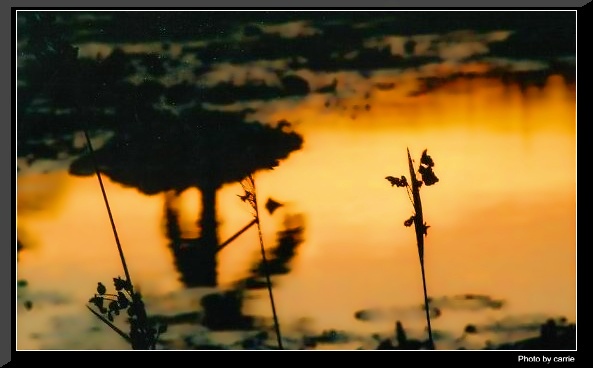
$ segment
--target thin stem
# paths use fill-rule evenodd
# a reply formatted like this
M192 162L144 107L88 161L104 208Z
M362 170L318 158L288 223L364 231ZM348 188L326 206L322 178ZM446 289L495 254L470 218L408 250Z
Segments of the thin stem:
M91 308L87 306L88 309L97 317L111 328L129 343L131 343L131 341L130 337L108 320L98 313Z
M421 265L421 269L423 285L425 310L426 315L428 332L429 336L429 342L430 346L428 347L432 350L435 350L434 340L433 340L429 310L429 302L427 294L426 282L425 277L425 272L424 263L422 259L420 263Z
M140 327L147 326L146 321L146 311L143 303L141 302L140 295L134 292L133 285L127 265L115 223L104 186L93 146L90 137L86 120L86 108L82 107L76 100L76 106L78 111L82 112L82 117L83 131L88 148L90 157L96 174L107 211L119 254L126 280L130 288L127 292L132 298L131 304L141 303L141 308L139 308L139 314L138 319L140 323ZM132 345L132 349L144 348L144 344L139 346L139 338L135 336L133 326L131 329L129 337L109 321L98 313L87 306L88 309ZM141 337L147 337L144 332ZM77 91L79 86L77 84ZM145 340L141 338L140 340Z
M419 185L416 179L414 166L408 149L407 153L411 180L411 185L413 198L413 202L415 210L414 222L416 235L419 258L421 267L426 314L430 348L434 350L435 348L431 327L427 292L424 265L424 241L425 227L423 218L422 205L419 190Z
M108 299L105 297L109 296L114 297L118 297L118 295L114 294L104 293L106 294L95 294L95 297L102 297L106 299Z
M81 105L77 98L75 100L75 104L78 111L82 113L82 119L83 131L93 166L97 177L108 214L110 222L115 239L121 261L127 282L131 285L133 285L128 269L121 244L119 238L111 210L98 165L90 137L88 131L88 125L86 121L86 113L87 109ZM80 84L76 84L75 92L80 93ZM80 71L79 67L75 68L76 72ZM80 79L80 74L76 76ZM133 288L131 293L133 294Z
M410 187L409 184L406 187L406 191L408 196L411 203L415 210L415 208L414 201L412 197L412 192ZM413 178L412 179L413 181Z
M273 313L274 325L277 337L278 346L280 350L283 350L283 346L279 323L275 306L270 275L267 259L266 257L261 227L256 194L255 181L252 177L251 180L253 187L253 197L255 213L261 252L262 258L262 262L267 284L267 288L271 304L272 312Z
M254 225L258 222L257 218L255 218L249 223L236 233L227 240L217 247L216 252L217 253L220 251L229 244L250 228L250 227Z
M108 214L109 218L122 264L127 282L132 285L131 279L125 259L122 247L119 238L107 196L99 169L95 154L90 137L86 128L86 126L83 130L90 153L91 159L94 166L95 172L99 182L102 194Z
M114 299L100 295L95 295L95 297L100 297L105 300L110 301L118 301L118 299Z

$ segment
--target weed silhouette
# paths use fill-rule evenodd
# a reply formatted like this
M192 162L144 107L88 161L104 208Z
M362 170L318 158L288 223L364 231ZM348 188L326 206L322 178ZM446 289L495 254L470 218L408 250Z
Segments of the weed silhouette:
M401 177L388 176L384 178L393 186L406 188L406 190L414 208L414 213L411 217L404 221L404 226L409 227L415 225L415 230L423 284L424 300L426 315L430 349L435 349L431 325L429 300L427 292L425 275L424 260L424 238L427 234L427 231L430 226L424 222L420 193L420 189L423 183L427 186L435 185L439 180L433 172L434 162L425 149L422 154L418 171L423 180L418 180L412 159L408 148L407 152L410 177L409 182L403 174Z

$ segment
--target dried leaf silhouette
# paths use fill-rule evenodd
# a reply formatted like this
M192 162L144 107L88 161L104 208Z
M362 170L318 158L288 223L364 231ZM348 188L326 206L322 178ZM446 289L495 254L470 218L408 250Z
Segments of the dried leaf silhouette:
M103 298L99 296L95 296L89 300L89 303L91 303L95 305L99 310L102 310L103 308Z
M243 195L236 195L244 202L246 202L250 200L252 196L252 193L248 192L247 192Z
M431 157L427 153L427 149L425 149L422 154L421 159L421 164L427 165L429 167L433 167L434 165L434 163Z
M422 181L423 181L425 185L429 186L434 184L438 182L439 180L434 173L431 167L421 166L418 170L422 177Z
M420 162L421 164L418 170L422 177L422 181L428 186L432 185L438 182L439 180L434 173L432 169L434 166L434 162L432 158L427 153L427 149L425 149L422 154Z
M284 206L283 205L283 204L278 202L271 198L268 198L267 203L266 201L265 207L270 214L273 214L274 211L280 207Z
M410 227L413 223L415 218L415 216L412 216L404 222L404 224L406 227Z
M118 294L118 302L122 309L123 309L127 308L129 304L129 300L126 297L123 292L119 291Z
M391 183L392 187L394 186L401 187L405 187L408 185L407 180L404 175L399 178L394 177L392 176L388 176L384 179L386 179Z
M121 279L121 277L118 277L113 279L116 291L119 291L123 289L128 291L131 289L126 280Z
M117 301L111 301L108 306L110 312L115 312L115 311L119 312L119 305ZM117 314L119 314L118 312Z
M430 226L425 223L422 226L422 232L426 237L427 235L427 231Z

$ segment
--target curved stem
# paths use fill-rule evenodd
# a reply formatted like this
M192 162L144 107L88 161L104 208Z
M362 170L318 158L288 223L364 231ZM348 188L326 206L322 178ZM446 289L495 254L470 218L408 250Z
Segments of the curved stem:
M415 212L414 221L417 243L419 257L420 261L423 285L424 298L430 349L434 350L435 348L434 341L432 335L431 325L429 311L429 305L426 284L424 265L424 243L425 227L423 218L422 205L419 190L419 184L416 178L414 166L408 149L407 151L409 167L411 179L411 185Z
M252 183L253 187L253 197L254 207L259 239L262 258L262 263L266 279L267 288L271 304L274 322L275 331L277 336L277 340L279 349L283 351L283 346L279 323L276 311L271 282L270 273L268 268L268 264L266 256L261 228L256 194L255 183L254 179L251 177L250 179Z
M429 347L431 350L435 350L434 340L433 340L429 310L429 300L428 300L426 284L425 275L424 261L422 260L420 261L421 267L422 279L423 283L424 299L425 309L429 339Z
M99 182L102 194L109 218L112 229L114 235L120 258L123 268L127 282L132 285L131 279L126 262L121 244L119 238L109 203L100 172L90 137L87 130L86 125L83 130L95 171L97 177Z

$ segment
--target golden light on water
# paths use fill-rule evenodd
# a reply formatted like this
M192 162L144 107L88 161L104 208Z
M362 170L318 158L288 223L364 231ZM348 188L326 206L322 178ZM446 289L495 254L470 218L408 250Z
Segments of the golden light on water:
M507 300L509 307L500 313L542 313L576 318L576 131L575 90L558 77L550 77L544 88L524 91L492 79L458 80L445 87L417 97L402 97L397 89L342 101L343 107L324 107L325 99L314 95L297 104L267 106L267 121L290 120L305 139L303 149L290 155L276 170L256 174L260 206L269 196L286 204L275 215L264 214L262 225L267 246L273 245L284 213L302 213L305 217L305 242L300 249L291 273L276 280L277 306L282 323L289 324L302 317L312 318L320 327L366 331L375 328L352 318L358 309L420 304L422 289L413 230L402 226L413 210L404 189L391 187L384 177L407 175L406 147L417 160L426 147L436 163L435 172L440 180L435 186L421 188L425 219L431 227L426 240L427 284L431 296L477 293ZM34 234L35 246L19 254L18 277L28 279L31 291L64 294L67 305L78 305L88 325L92 320L84 306L97 282L122 274L113 238L96 178L72 178L63 173L52 176L19 176L18 223L25 233ZM151 297L166 295L181 289L163 231L163 195L147 197L106 180L108 194L133 277ZM221 287L228 286L245 272L258 254L257 234L251 229L219 255ZM251 219L247 206L237 198L242 188L237 184L224 186L218 197L220 240L226 239ZM48 318L31 319L19 309L18 346L23 349L39 347L31 332L46 329L59 306L41 301L38 311ZM182 225L189 235L194 234L200 201L197 190L181 197ZM59 204L38 193L51 180L60 182ZM245 309L269 317L269 305L265 297L249 301ZM433 322L438 328L452 323L445 319ZM477 316L456 319L455 323L467 323ZM28 211L33 199L40 210ZM391 320L379 328L391 330Z

